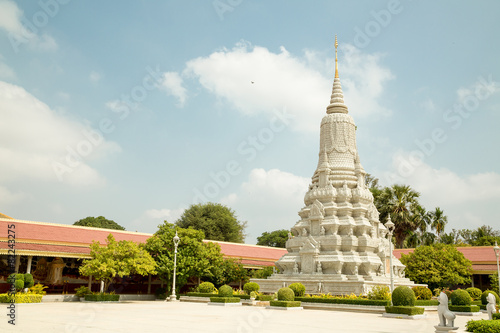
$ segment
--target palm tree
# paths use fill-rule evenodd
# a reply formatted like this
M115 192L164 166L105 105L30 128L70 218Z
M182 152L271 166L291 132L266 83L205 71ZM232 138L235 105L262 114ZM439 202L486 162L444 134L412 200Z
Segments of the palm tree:
M444 231L446 225L448 221L447 220L447 216L445 216L443 210L442 210L438 207L436 207L434 211L430 213L431 217L431 228L436 231L436 232L438 239L439 239L441 235Z
M419 210L418 198L420 194L407 185L392 185L394 186L384 188L382 192L376 201L376 205L380 213L380 219L385 223L388 214L391 214L391 219L395 225L394 235L396 240L396 248L403 248L405 239L409 234L410 232L414 232L423 222L418 219L414 216Z

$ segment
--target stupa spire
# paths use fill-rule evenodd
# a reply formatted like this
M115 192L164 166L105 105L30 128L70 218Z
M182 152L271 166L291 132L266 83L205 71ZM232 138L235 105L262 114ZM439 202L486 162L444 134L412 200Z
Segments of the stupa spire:
M337 36L335 36L335 75L330 102L327 108L327 114L334 113L348 113L348 107L344 104L342 88L341 87L338 68L338 60L337 51L338 45Z

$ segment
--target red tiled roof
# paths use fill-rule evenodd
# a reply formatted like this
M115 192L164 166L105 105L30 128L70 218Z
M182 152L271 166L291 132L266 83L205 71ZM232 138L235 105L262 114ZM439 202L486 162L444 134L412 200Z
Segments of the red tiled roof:
M487 264L483 265L479 264L473 264L472 267L473 270L476 271L497 271L497 265L495 264Z
M0 250L8 250L8 245L7 241L8 225L15 224L15 229L16 241L16 245L15 249L18 251L35 251L43 253L61 254L61 257L68 256L76 256L80 254L87 257L90 252L89 245L94 241L98 241L105 245L107 236L111 233L117 241L126 240L131 240L140 243L145 243L152 234L96 228L69 225L65 225L18 220L9 220L0 218ZM239 259L243 265L252 266L271 266L282 256L287 253L287 249L244 244L204 240L204 242L213 242L218 243L224 256Z
M457 250L463 253L465 257L474 263L487 262L496 262L496 257L493 250L493 246L484 246L482 247L457 247ZM396 258L400 259L402 254L407 254L414 251L414 249L395 249L393 253Z

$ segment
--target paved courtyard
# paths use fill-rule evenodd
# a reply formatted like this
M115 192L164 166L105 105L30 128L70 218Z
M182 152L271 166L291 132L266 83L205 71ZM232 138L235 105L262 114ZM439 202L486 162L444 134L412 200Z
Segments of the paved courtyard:
M16 326L7 324L8 316L1 315L0 332L58 333L101 332L242 332L267 332L271 333L284 332L358 332L369 333L434 332L434 326L438 323L437 312L429 312L426 319L418 320L407 320L383 317L379 314L317 310L286 311L278 310L267 310L263 308L246 306L230 307L210 306L206 304L181 302L169 303L154 301L137 301L117 303L96 303L60 302L33 304L18 304L16 308ZM459 332L465 332L465 323L472 318L459 316L455 322L460 328ZM487 319L487 314L481 314L473 319ZM5 309L3 313L8 312L4 303Z

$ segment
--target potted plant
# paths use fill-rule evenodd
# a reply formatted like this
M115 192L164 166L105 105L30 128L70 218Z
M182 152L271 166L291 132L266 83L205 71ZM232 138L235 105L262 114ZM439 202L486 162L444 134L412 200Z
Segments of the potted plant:
M84 286L80 286L79 288L75 289L75 294L78 298L79 296L80 301L84 301L85 295L92 294L91 290L88 287Z

